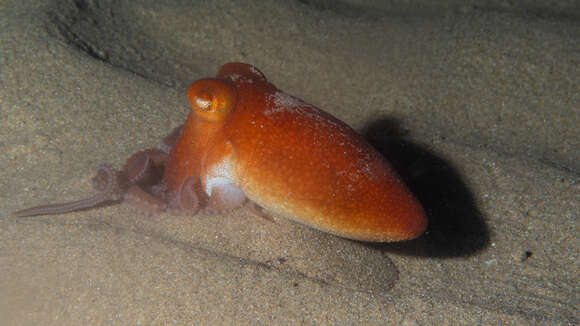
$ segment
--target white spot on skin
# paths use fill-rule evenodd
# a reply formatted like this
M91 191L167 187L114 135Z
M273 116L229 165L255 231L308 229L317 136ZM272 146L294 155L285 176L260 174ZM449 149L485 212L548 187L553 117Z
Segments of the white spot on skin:
M263 113L266 115L274 114L279 112L292 111L305 115L309 114L305 110L301 110L302 107L314 108L313 106L302 101L285 93L279 91L275 93L268 96L268 100L270 101L270 108ZM310 115L314 115L311 112Z
M233 81L231 82L246 83L250 84L254 82L254 81L251 77L239 75L240 74L232 74L227 76Z
M236 82L235 81L241 77L241 75L237 74L231 74L228 76L232 81Z
M269 102L269 109L264 111L264 115L275 117L276 113L291 112L300 115L317 123L328 124L334 126L337 132L342 132L344 126L341 125L332 120L327 118L320 109L299 99L280 91L278 91L273 94L269 95L267 99Z

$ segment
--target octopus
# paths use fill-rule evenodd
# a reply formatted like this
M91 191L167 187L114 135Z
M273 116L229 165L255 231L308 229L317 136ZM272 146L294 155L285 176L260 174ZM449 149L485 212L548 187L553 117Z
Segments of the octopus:
M414 239L422 234L427 226L427 217L421 205L402 181L389 162L348 125L326 112L278 89L267 80L261 71L248 64L234 62L223 65L215 78L206 78L195 81L187 90L187 98L191 106L186 122L163 139L159 147L137 152L128 158L122 168L117 170L109 164L100 164L92 180L95 195L81 200L34 207L14 212L16 216L58 214L87 209L112 201L124 202L147 214L171 213L194 216L203 208L221 212L248 205L344 238L372 242L388 242Z

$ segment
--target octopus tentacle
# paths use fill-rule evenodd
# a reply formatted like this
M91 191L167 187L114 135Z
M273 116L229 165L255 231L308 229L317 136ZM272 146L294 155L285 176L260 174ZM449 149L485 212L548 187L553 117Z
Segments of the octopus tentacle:
M127 180L128 185L134 184L145 178L149 169L151 168L152 163L151 156L145 151L140 151L130 157L126 162L121 172L124 173Z
M163 181L165 166L169 153L176 143L183 126L179 126L163 139L159 149L149 149L137 152L128 158L120 171L116 170L109 164L100 164L95 175L92 179L92 185L96 192L93 196L83 199L69 202L37 206L13 212L13 215L20 217L39 215L46 215L59 214L91 208L108 201L117 201L121 200L143 213L151 215L160 213L167 210L169 202L173 202L174 210L187 213L199 211L200 202L196 194L198 186L188 181L184 183L177 194L169 194L168 190Z
M149 157L153 166L156 167L164 167L168 157L168 153L159 149L152 149L144 151Z
M98 167L95 175L92 179L92 183L93 187L97 192L102 194L111 199L115 198L122 190L121 182L119 177L119 173L109 164L105 163L101 163Z
M19 217L23 217L39 215L51 215L58 214L67 213L93 207L108 200L107 198L103 198L103 194L99 193L91 197L75 201L54 204L44 205L37 206L26 209L21 210L11 213L15 216Z
M171 130L173 131L168 135L161 141L159 146L159 150L168 154L176 144L179 137L183 128L183 124Z
M146 214L151 215L158 214L166 210L168 204L163 200L147 192L137 185L132 185L127 191L124 198L127 203L139 211Z
M125 202L140 212L149 215L153 215L158 214L166 210L168 202L164 200L164 194L155 193L156 189L162 182L164 164L167 159L167 153L157 149L148 149L137 153L131 156L126 162L122 170L119 174L126 183L125 188L122 192L124 201Z
M264 208L260 206L256 203L253 201L249 200L246 202L246 206L252 214L256 216L264 219L270 222L274 222L275 223L274 219L264 211Z
M201 206L205 204L205 200L201 191L201 184L198 178L189 177L184 180L176 194L170 195L169 205L171 213L180 214L195 215L199 210Z
M13 216L24 217L38 215L49 215L60 214L90 208L107 201L114 200L117 186L116 171L109 165L102 164L99 168L96 175L93 179L93 186L98 192L98 193L90 197L83 199L69 202L37 206L13 212Z

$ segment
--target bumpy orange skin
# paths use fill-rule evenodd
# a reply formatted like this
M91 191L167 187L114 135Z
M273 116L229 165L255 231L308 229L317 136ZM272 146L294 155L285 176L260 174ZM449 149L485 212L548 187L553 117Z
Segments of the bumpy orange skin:
M349 126L322 110L284 93L268 82L260 72L250 65L239 63L228 63L221 68L216 78L235 88L233 107L223 120L210 121L199 116L194 110L190 113L179 140L169 157L166 169L166 183L175 192L186 177L196 176L204 183L208 173L220 166L225 176L249 198L268 210L326 232L351 239L379 242L406 240L416 238L424 232L427 222L424 210L383 157Z

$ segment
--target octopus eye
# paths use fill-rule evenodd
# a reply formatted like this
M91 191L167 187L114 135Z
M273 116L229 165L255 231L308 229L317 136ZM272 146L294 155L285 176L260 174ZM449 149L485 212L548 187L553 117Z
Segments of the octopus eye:
M235 107L236 101L236 92L233 86L227 81L219 79L207 78L209 79L202 79L195 82L190 86L187 92L187 97L192 108L196 113L200 117L210 121L219 121L224 120Z

